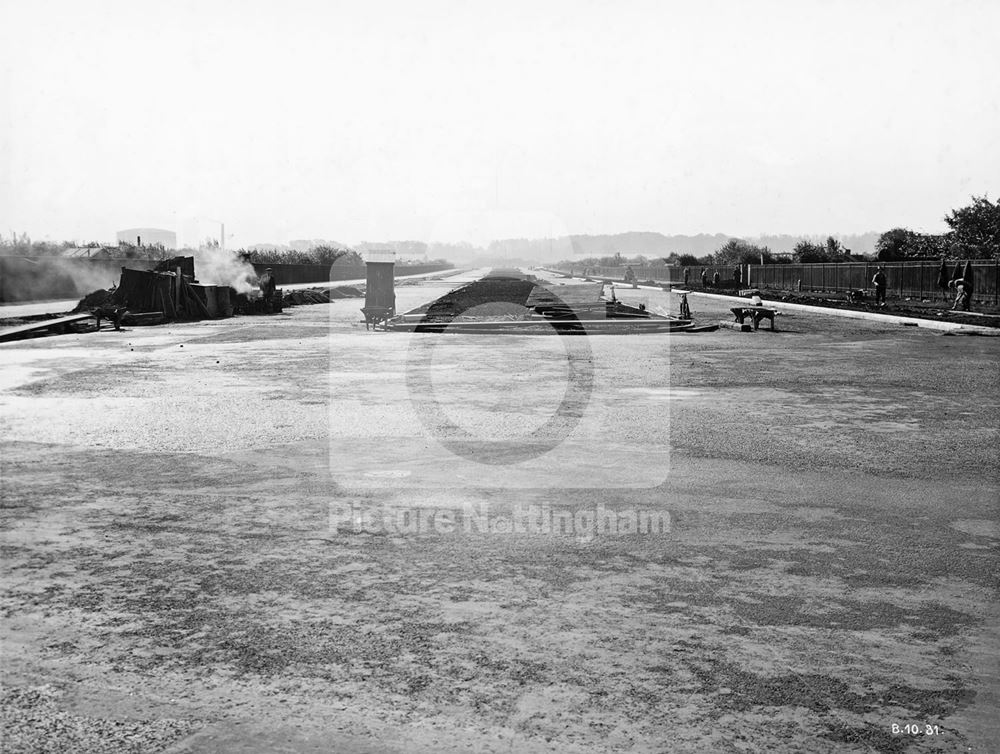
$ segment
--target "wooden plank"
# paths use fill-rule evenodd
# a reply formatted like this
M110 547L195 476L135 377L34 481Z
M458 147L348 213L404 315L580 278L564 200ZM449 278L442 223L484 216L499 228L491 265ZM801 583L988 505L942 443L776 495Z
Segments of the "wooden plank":
M51 319L43 320L0 330L0 341L29 332L46 330L52 327L65 325L83 321L94 317L89 312Z

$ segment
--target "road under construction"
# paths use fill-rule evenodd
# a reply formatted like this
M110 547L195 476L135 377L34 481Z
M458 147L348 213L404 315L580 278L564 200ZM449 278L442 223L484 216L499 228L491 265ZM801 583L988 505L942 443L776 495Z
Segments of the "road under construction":
M1000 735L995 712L1000 686L997 625L999 339L957 337L887 321L846 320L799 310L782 311L777 331L603 333L598 337L544 337L504 331L468 333L453 328L459 311L443 333L391 327L406 312L421 318L491 272L483 268L395 284L390 314L367 330L358 297L261 316L174 322L0 343L3 594L3 716L7 745L29 751L40 735L68 750L252 751L496 751L723 750L898 751L915 744L892 730L904 722L935 726L922 748L989 750ZM616 285L613 300L664 323L680 317L680 293ZM608 312L612 289L524 270L568 303L579 293L591 310ZM709 324L732 318L730 301L691 297L691 322ZM501 302L485 305L486 322L539 316L538 308Z

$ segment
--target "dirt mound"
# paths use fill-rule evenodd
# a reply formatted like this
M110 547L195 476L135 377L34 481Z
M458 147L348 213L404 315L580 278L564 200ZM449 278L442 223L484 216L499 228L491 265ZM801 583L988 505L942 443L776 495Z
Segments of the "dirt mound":
M496 277L479 280L449 292L429 304L414 310L413 314L425 314L428 320L449 321L455 317L474 309L476 314L481 316L510 314L512 305L522 308L526 307L528 298L536 284L528 280Z
M110 304L113 296L113 291L102 289L98 289L84 296L72 311L72 313L78 313L88 311L93 308L103 306Z
M285 291L283 295L283 305L290 306L325 303L329 303L331 299L329 295L323 290L301 290Z
M283 306L289 306L328 303L334 300L349 298L357 298L365 295L361 289L351 286L339 286L327 288L314 288L299 290L283 291Z

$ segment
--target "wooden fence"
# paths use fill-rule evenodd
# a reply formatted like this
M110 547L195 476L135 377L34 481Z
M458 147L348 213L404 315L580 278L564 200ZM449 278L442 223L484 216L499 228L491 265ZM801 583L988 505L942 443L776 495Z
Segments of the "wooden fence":
M689 266L689 286L701 288L702 270L710 286L717 272L723 287L757 287L763 289L794 290L826 292L842 292L872 288L871 281L879 262L852 262L844 263L744 265L740 266ZM888 294L893 297L921 299L943 298L944 294L937 286L940 262L882 262L888 281ZM1000 260L973 260L974 284L973 301L981 305L1000 305ZM657 283L684 284L684 268L677 266L654 265L648 266L632 265L637 281L653 281ZM619 281L624 279L628 267L585 267L580 264L558 268L576 275L586 274L592 277ZM736 285L734 274L738 268L740 272L740 284ZM953 273L955 264L949 265L949 278Z

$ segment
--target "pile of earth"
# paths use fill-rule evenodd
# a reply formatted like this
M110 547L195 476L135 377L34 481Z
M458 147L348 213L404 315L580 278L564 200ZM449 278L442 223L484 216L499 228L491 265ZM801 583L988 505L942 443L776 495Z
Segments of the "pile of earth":
M334 300L349 298L357 298L364 295L363 289L353 286L338 286L336 287L321 287L298 290L284 290L283 295L283 306L291 306L312 304L329 303Z
M112 290L99 289L85 295L74 308L71 313L79 313L89 311L94 308L111 304L113 294Z
M504 316L516 314L524 314L527 301L529 296L536 285L535 281L508 277L487 277L451 291L432 302L413 310L409 314L424 314L427 321L451 321L456 317L465 313L481 317L486 316Z

